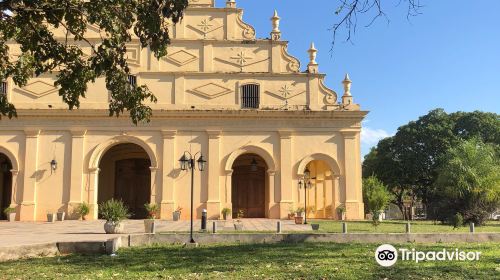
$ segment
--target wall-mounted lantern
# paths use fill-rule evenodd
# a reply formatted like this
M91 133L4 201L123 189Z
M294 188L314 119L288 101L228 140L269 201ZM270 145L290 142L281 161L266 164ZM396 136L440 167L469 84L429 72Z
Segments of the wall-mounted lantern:
M50 163L51 169L51 173L56 171L57 169L57 162L54 158Z

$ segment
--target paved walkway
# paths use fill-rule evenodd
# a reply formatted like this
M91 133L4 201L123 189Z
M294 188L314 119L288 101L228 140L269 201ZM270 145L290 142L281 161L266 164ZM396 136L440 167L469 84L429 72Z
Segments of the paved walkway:
M24 245L50 243L68 241L104 241L119 235L113 235L105 234L103 227L104 221L79 221L69 220L67 221L51 223L43 222L0 222L0 247L4 247ZM243 231L276 231L277 223L278 220L270 219L242 219L243 227ZM157 233L168 232L185 232L189 231L190 221L158 221ZM144 233L144 225L142 220L127 220L125 223L125 234ZM287 220L282 220L282 231L307 231L311 230L310 225L295 225L293 221ZM217 221L218 227L218 231L234 231L233 221ZM194 231L200 230L200 219L194 222ZM212 226L212 221L208 221L207 229L211 230Z

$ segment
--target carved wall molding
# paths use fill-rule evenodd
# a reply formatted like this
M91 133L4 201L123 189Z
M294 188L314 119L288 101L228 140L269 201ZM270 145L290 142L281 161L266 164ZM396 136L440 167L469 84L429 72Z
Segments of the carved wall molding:
M188 90L193 93L209 99L213 99L230 93L234 91L224 86L219 85L215 83L212 82L195 88Z
M180 50L171 54L166 57L166 60L170 61L178 66L183 66L190 63L195 61L198 60L198 56L195 55L185 50Z
M58 88L54 86L55 85L42 81L38 80L33 82L32 82L21 88L17 88L18 91L36 98L39 98L46 95L57 92Z
M307 93L306 92L305 90L298 90L297 87L297 83L292 83L290 84L285 84L276 92L266 91L267 93L275 96L281 99L286 100L290 99L296 96L303 94Z

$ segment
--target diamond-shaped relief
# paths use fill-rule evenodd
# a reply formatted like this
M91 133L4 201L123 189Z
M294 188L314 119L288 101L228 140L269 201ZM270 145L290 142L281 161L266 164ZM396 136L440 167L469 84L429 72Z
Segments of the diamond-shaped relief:
M57 91L59 89L48 83L41 81L36 81L34 82L29 84L25 86L20 89L19 90L27 94L37 97L41 97Z
M193 89L192 91L200 95L204 96L208 98L214 98L225 95L231 92L232 92L232 90L228 88L218 85L214 83L210 83Z
M199 58L198 57L184 50L180 50L168 56L167 58L174 63L179 66L182 66L194 61L195 61Z

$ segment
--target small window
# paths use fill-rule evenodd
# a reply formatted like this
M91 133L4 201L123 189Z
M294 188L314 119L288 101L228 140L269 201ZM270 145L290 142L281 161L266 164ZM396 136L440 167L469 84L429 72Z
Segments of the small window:
M128 75L128 79L129 83L132 87L136 87L137 83L137 77L134 75Z
M243 85L242 88L242 108L249 108L258 109L260 104L260 86L256 84L249 84L247 85Z
M1 81L0 88L0 94L5 95L7 94L7 82L3 81L2 83Z

